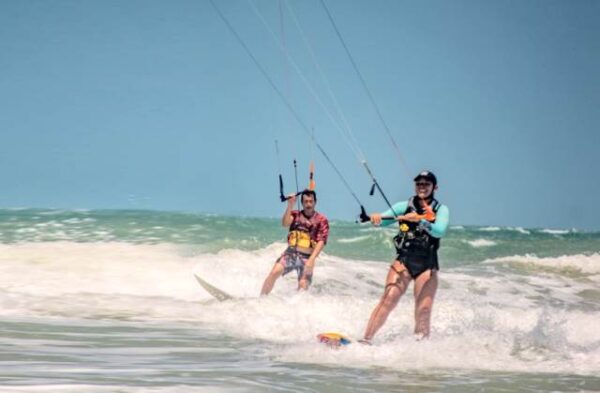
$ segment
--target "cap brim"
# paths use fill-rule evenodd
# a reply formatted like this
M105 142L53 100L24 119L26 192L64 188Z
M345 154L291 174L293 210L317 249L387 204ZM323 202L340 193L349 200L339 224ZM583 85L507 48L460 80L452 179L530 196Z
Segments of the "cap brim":
M416 177L412 180L416 182L417 181L420 179L424 179L429 181L433 183L434 185L437 184L437 180L434 178L430 176L422 175L420 175Z

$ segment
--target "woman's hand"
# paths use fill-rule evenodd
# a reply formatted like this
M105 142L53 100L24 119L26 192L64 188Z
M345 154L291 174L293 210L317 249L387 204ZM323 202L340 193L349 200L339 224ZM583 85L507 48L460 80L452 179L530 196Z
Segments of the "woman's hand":
M377 213L372 213L370 216L371 223L376 226L378 226L380 225L382 221L382 217L381 214Z
M403 215L398 217L398 221L403 221L412 222L416 223L420 221L423 217L415 212L412 212L405 215Z

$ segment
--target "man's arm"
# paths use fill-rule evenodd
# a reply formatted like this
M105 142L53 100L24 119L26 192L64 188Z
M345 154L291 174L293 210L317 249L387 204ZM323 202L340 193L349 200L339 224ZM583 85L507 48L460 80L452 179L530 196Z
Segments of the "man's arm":
M305 265L302 280L305 280L312 275L316 259L324 247L326 242L323 240L318 241L313 250Z
M327 241L329 233L329 224L327 219L325 218L320 224L318 232L315 240L317 241L309 258L305 265L307 270L307 274L311 273L317 258L324 247Z
M325 245L325 241L323 240L319 240L316 244L306 264L308 267L309 263L312 267L313 266L317 258L324 247Z
M283 227L290 227L293 221L293 217L292 213L294 205L296 201L296 197L295 194L289 194L288 197L286 210L284 212L281 222Z

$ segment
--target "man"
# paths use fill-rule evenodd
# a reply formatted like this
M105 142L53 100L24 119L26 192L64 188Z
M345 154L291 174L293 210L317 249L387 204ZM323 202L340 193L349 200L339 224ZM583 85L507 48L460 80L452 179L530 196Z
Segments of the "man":
M388 272L383 296L372 313L361 343L369 344L376 333L384 324L389 314L395 307L411 281L414 280L415 318L414 332L418 339L427 338L430 333L430 322L432 307L438 284L437 272L439 269L437 252L441 238L445 235L449 221L449 209L434 198L434 192L438 189L436 176L431 171L423 171L414 178L416 195L406 201L397 203L384 213L371 215L371 222L377 226L382 224L387 225L397 221L399 225L399 234L394 238L397 255Z
M318 213L315 209L317 198L315 191L305 189L300 196L303 209L300 211L292 210L296 200L296 194L288 195L287 207L282 217L282 226L289 227L288 240L288 247L278 259L263 284L261 295L266 295L270 293L277 279L293 270L297 270L298 278L298 289L307 290L311 282L316 259L326 244L329 232L329 224L325 215Z

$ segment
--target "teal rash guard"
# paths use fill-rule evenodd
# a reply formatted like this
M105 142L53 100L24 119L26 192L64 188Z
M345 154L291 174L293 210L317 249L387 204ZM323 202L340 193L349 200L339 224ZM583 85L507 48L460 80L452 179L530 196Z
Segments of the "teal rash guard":
M434 223L431 223L423 219L418 223L423 226L430 236L440 239L446 234L449 222L450 213L448 207L441 204L436 213L436 219ZM383 216L398 216L404 214L408 206L408 201L402 201L392 205L393 211L390 208L381 214ZM381 225L386 226L396 222L394 219L384 219Z

